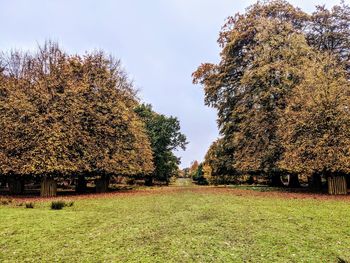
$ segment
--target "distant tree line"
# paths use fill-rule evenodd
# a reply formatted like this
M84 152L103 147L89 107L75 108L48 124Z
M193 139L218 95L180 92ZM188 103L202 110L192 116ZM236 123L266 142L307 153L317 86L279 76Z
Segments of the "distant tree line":
M14 51L0 55L0 180L8 184L11 191L15 193L22 193L25 180L41 180L42 196L55 195L56 181L65 178L73 178L77 181L76 189L83 192L86 188L86 177L94 177L98 191L107 191L109 179L113 176L136 176L148 179L167 180L177 171L179 161L171 152L179 147L185 148L186 138L180 131L180 125L176 118L157 114L148 106L140 104L136 91L121 65L120 61L113 58L100 51L85 54L84 56L67 54L55 43L47 42L35 53Z
M310 185L319 186L321 177L329 178L350 173L350 111L349 107L350 89L350 7L343 2L328 10L325 6L317 6L315 12L308 14L282 0L272 0L259 2L247 8L246 12L228 18L220 33L218 42L221 48L221 61L217 64L204 63L193 74L193 82L204 87L206 105L217 108L220 138L212 144L206 155L203 167L205 176L213 182L233 181L242 174L265 177L274 185L281 185L280 175L288 175L289 186L298 186L298 175L306 175L310 180Z

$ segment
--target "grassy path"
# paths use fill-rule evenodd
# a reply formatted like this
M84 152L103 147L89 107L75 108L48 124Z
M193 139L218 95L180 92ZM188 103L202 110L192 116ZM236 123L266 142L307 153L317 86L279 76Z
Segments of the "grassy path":
M177 178L173 185L173 186L180 187L189 187L193 186L192 179L188 178Z
M219 189L182 186L155 190L155 194L149 194L152 190L136 194L108 196L104 198L78 199L73 207L58 211L51 211L47 202L37 203L34 209L12 206L0 206L0 262L183 262L337 262L338 258L350 261L350 216L349 201L337 200L278 198L267 196L251 196L249 191L237 192L237 189Z

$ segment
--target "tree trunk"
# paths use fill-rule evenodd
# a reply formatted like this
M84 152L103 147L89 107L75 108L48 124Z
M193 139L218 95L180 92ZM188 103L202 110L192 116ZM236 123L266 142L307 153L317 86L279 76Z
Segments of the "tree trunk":
M320 192L322 189L322 184L321 175L319 174L314 174L310 177L309 178L309 188L314 191Z
M148 186L153 186L153 177L151 176L147 176L145 180L145 185Z
M7 175L6 177L2 175L0 175L0 183L1 187L6 187L7 181Z
M21 177L14 177L10 176L8 180L9 193L15 195L19 195L24 193L24 179Z
M282 179L281 181L281 176L278 174L272 174L271 179L270 185L274 187L279 187L283 186Z
M99 179L97 179L95 180L96 190L97 193L104 193L108 192L108 188L110 180L110 177L108 176L103 176Z
M288 184L287 186L291 188L299 188L300 186L299 177L298 179L298 174L288 174Z
M253 175L249 175L249 177L247 181L245 182L249 185L253 185L255 182L255 177Z
M55 197L57 194L57 184L55 180L54 179L50 179L45 177L41 182L41 186L40 195L42 197Z
M84 175L78 175L78 178L76 186L76 192L79 193L86 193L87 189L87 182Z

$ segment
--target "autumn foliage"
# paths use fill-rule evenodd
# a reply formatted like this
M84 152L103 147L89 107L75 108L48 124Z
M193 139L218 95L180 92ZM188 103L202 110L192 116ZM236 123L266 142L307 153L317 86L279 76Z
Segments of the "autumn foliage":
M193 82L204 87L206 104L217 109L221 138L211 146L206 156L204 171L209 177L246 174L266 176L276 185L281 174L296 174L333 176L339 174L348 174L350 162L349 135L350 127L348 106L350 95L349 77L350 31L350 7L343 2L329 10L319 5L314 13L308 14L282 0L259 2L249 7L246 12L228 18L220 33L218 43L222 49L220 62L216 64L204 63L193 74Z
M154 169L151 145L143 123L133 109L139 104L135 90L121 66L119 61L107 56L102 52L87 53L83 56L69 55L63 51L54 43L48 42L35 53L12 52L1 56L0 67L0 174L10 177L21 176L33 176L53 178L79 174L103 176L108 175L126 175L151 174Z

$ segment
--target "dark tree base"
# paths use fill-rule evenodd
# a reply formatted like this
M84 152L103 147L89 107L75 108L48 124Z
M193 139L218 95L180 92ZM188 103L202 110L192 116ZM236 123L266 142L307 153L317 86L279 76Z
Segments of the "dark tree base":
M291 188L299 188L300 186L300 184L299 179L297 174L289 174L288 177L288 184L287 186Z
M13 195L19 195L24 193L24 185L25 183L23 178L19 177L10 177L8 180L9 193Z
M110 182L109 177L103 177L99 179L96 179L95 183L96 187L96 192L99 193L104 193L108 192L109 182Z
M270 186L275 187L280 187L284 186L282 182L281 177L279 174L276 174L271 176Z
M76 188L76 192L79 193L86 193L87 191L87 182L84 176L83 175L79 175L78 178Z
M322 191L322 184L321 175L319 174L314 174L310 177L309 178L309 186L310 190L318 192Z
M145 185L148 186L153 186L153 177L147 177L145 180Z

